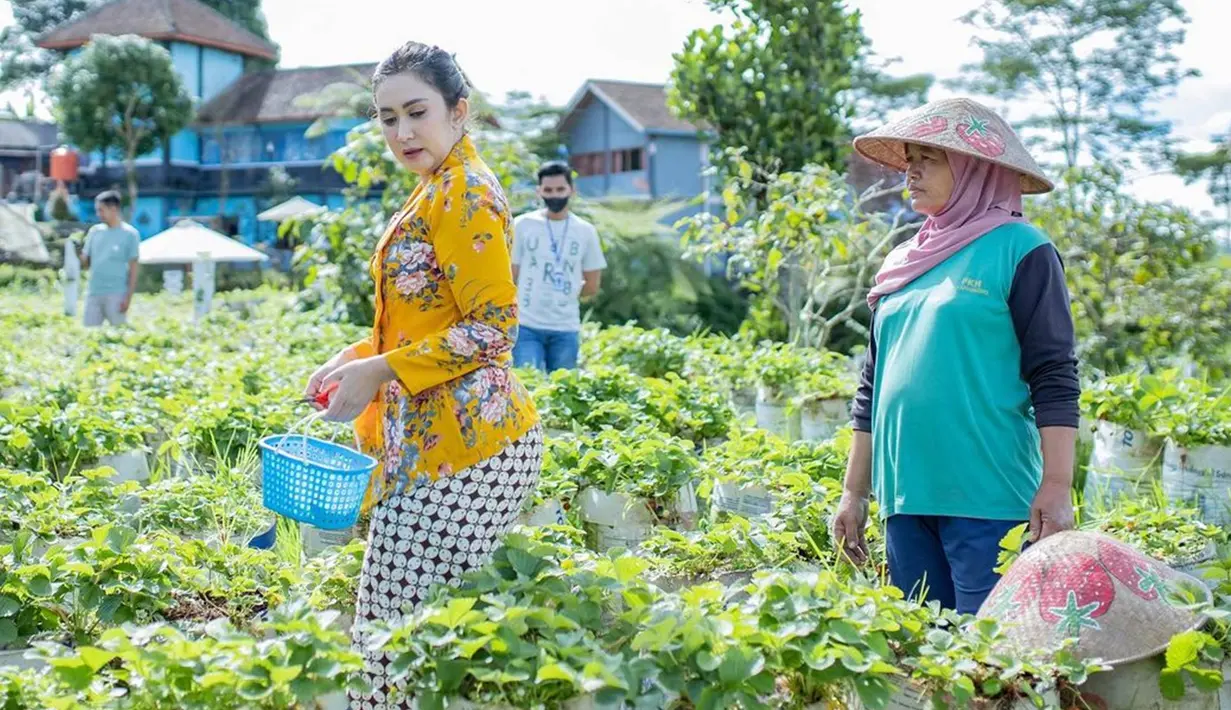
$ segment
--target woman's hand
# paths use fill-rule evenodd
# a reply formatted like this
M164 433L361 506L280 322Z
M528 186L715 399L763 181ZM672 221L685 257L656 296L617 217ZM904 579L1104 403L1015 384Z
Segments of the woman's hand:
M1074 515L1072 503L1072 494L1070 486L1052 484L1045 479L1038 491L1031 505L1029 526L1030 542L1035 543L1058 532L1072 529L1074 525Z
M331 358L312 374L304 390L304 399L308 400L313 408L319 411L325 408L321 406L315 401L322 390L325 378L331 374L340 367L354 360L356 356L350 347L346 347Z
M868 560L869 554L864 531L868 519L869 505L867 499L848 493L843 493L833 519L831 533L835 547L857 565L862 565Z
M396 375L384 356L376 356L350 362L339 367L325 377L321 387L328 388L336 384L336 389L332 392L324 419L335 422L350 422L357 418L375 398L381 385L394 379Z

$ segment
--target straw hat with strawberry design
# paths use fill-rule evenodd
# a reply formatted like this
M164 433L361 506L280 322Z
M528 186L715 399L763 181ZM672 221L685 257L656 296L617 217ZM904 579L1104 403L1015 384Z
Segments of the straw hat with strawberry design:
M1055 534L1028 548L1009 569L980 608L978 617L999 620L1012 644L1023 649L1054 648L1061 640L1074 639L1073 651L1080 657L1100 660L1113 666L1153 656L1165 650L1173 635L1201 627L1207 619L1187 606L1210 600L1210 591L1199 580L1174 570L1109 536L1089 531L1070 531Z
M859 154L871 161L902 172L907 171L905 144L910 143L930 146L967 155L999 164L1020 173L1023 194L1049 193L1055 185L1046 177L1013 130L999 115L981 104L966 98L955 98L932 102L895 121L855 139L853 145Z

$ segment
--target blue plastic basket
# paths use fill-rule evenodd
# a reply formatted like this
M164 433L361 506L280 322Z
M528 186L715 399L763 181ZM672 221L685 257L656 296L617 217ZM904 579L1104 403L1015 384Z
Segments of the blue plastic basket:
M355 524L371 474L378 463L375 459L341 445L299 434L287 434L267 437L261 440L263 503L268 509L295 520L323 529L338 530Z

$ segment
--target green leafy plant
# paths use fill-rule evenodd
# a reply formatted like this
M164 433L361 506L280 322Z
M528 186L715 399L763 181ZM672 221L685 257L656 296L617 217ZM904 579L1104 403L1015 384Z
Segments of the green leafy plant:
M1159 686L1164 697L1171 700L1181 700L1186 694L1186 679L1192 682L1197 690L1208 693L1217 692L1223 685L1221 666L1225 652L1213 636L1199 631L1191 630L1176 635L1170 640L1165 656L1165 665L1160 674Z
M627 431L605 430L599 433L553 443L547 465L570 471L580 488L592 486L608 493L618 492L639 499L645 499L662 520L670 519L675 498L680 488L692 480L697 470L698 461L690 442L664 434L647 424Z
M1160 489L1154 495L1138 498L1122 498L1106 512L1093 514L1085 525L1120 539L1145 553L1170 565L1185 565L1209 556L1212 548L1227 541L1227 534L1221 527L1203 522L1197 510L1170 503Z
M635 633L635 621L654 593L639 580L647 564L633 557L605 558L581 552L559 540L535 539L515 533L508 537L490 565L472 574L455 594L440 595L417 609L404 623L393 628L377 625L369 646L394 655L397 674L405 681L406 691L426 710L443 708L450 699L462 698L479 703L503 703L515 707L559 707L564 701L593 692L600 703L609 706L641 694L648 664L628 658L617 639Z
M662 576L702 580L713 579L722 574L780 568L801 561L809 550L808 544L798 532L788 530L777 520L750 520L731 515L721 522L704 523L698 531L681 532L665 528L657 528L652 536L641 545L640 552L646 555L655 573Z
M238 708L262 710L314 708L324 695L364 687L358 675L364 663L344 634L330 627L337 612L314 612L303 602L275 610L261 629L264 638L235 630L223 619L208 624L201 635L187 635L170 625L160 624L131 629L111 629L103 633L97 644L73 649L44 647L60 686L75 693L113 689L109 699L94 707L104 709L138 707L187 707L215 710Z

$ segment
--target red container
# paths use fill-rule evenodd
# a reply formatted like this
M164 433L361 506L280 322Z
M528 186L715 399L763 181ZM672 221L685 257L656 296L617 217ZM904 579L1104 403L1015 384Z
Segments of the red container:
M78 153L67 146L62 146L52 151L50 158L50 177L55 180L70 182L77 180L78 176L79 160Z

